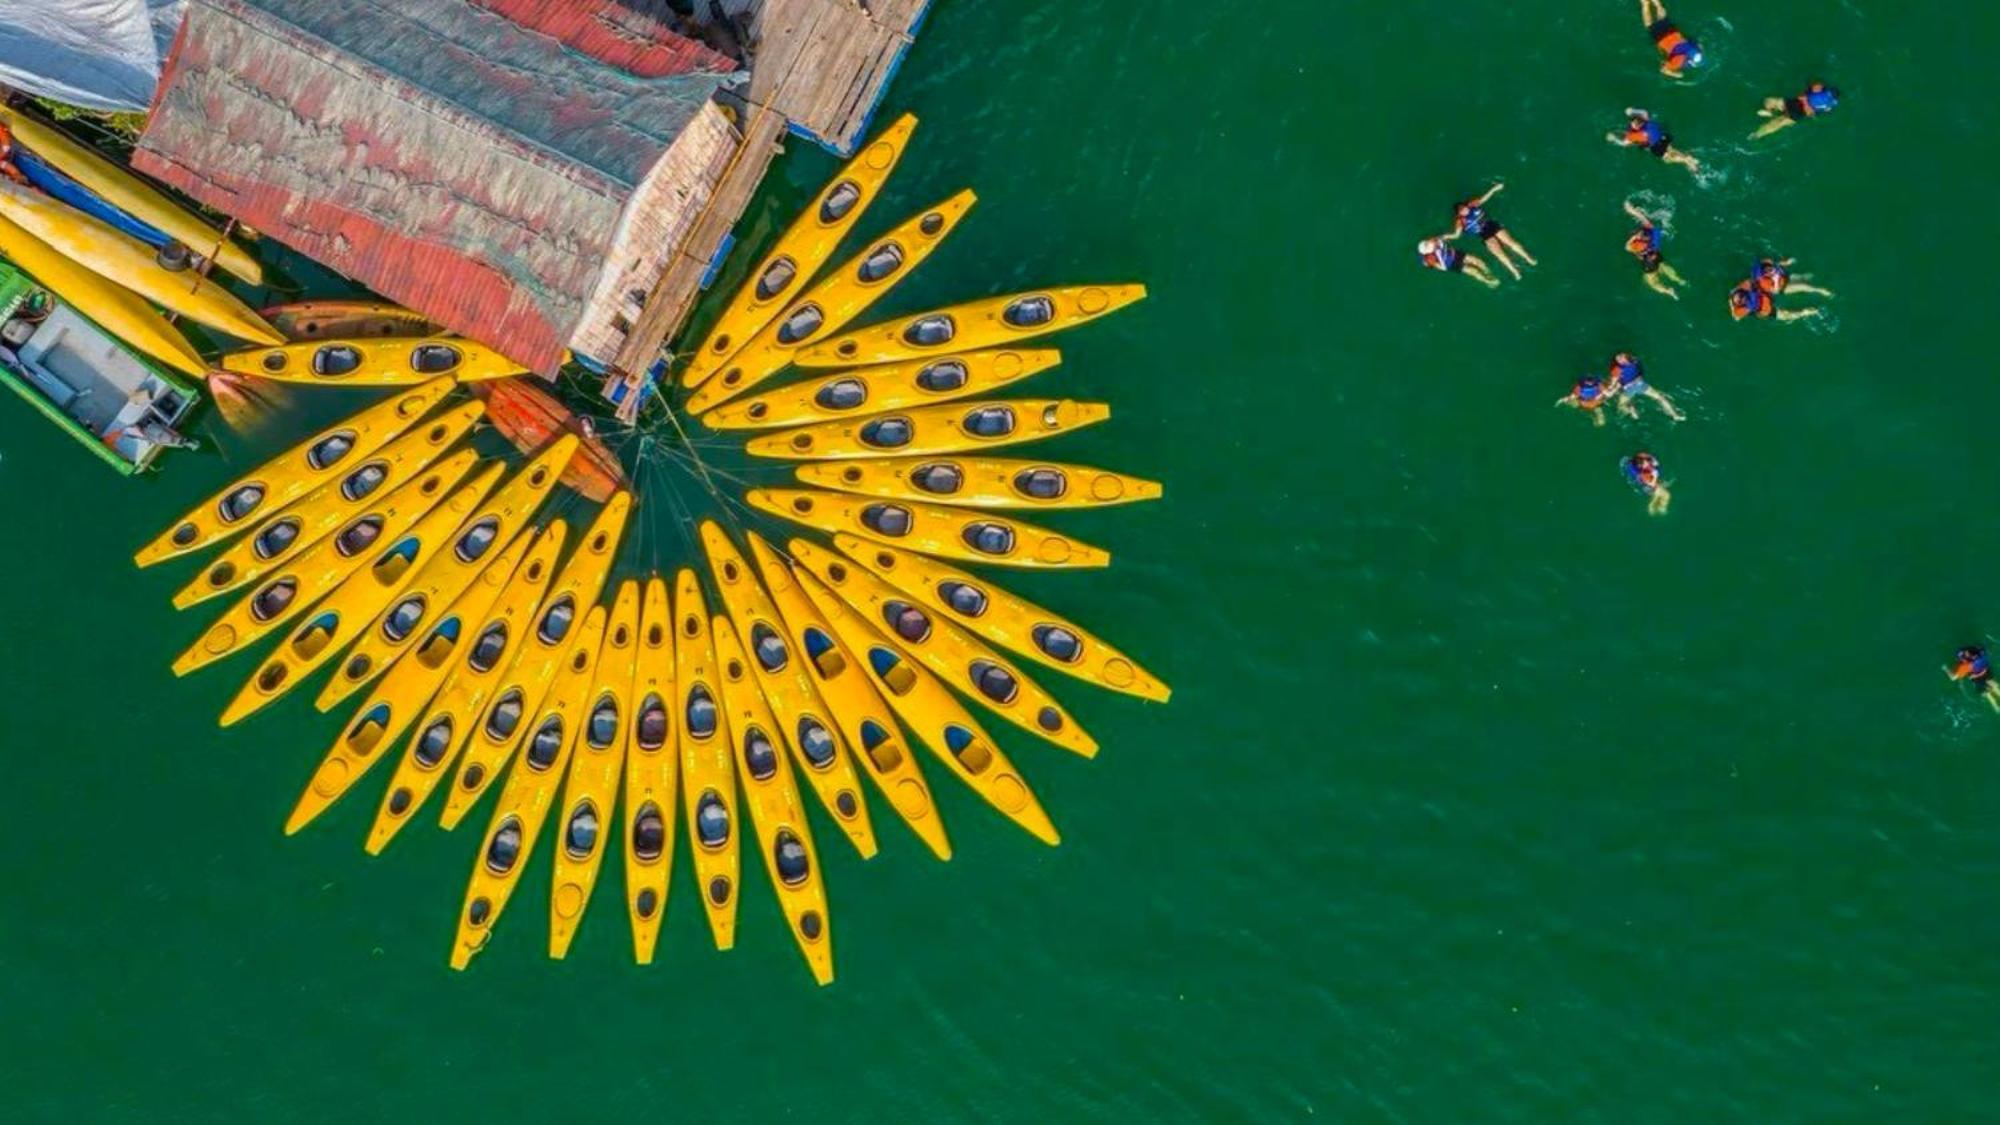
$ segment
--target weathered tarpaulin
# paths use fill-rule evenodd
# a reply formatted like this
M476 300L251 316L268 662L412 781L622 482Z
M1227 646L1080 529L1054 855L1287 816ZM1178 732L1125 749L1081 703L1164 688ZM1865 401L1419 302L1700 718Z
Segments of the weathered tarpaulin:
M149 104L161 70L161 62L185 12L186 0L0 0L0 84L87 108L118 111L144 110Z

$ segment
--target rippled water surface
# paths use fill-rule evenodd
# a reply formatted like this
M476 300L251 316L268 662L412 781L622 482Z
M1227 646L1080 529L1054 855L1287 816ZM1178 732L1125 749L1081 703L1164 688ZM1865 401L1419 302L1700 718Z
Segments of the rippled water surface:
M1061 341L1067 359L1033 390L1115 402L1116 418L1049 451L1166 480L1167 501L1064 522L1117 556L1108 573L1029 576L1017 585L1123 644L1176 686L1164 709L1050 682L1105 746L1095 763L1008 737L1066 838L1046 850L933 772L958 854L941 866L895 823L865 865L820 827L841 979L815 991L756 872L748 875L738 950L710 950L682 845L659 963L633 968L614 892L601 892L567 963L544 959L547 841L491 948L462 976L444 964L474 840L416 827L378 860L358 848L380 791L374 779L295 839L279 827L335 726L300 697L227 732L212 723L248 667L172 680L166 665L202 624L167 608L187 569L133 572L128 554L173 514L307 427L247 440L208 425L211 452L124 483L16 402L0 403L0 546L12 589L4 615L0 963L5 1103L27 1118L801 1119L1930 1120L1988 1116L1996 1061L1997 716L1944 683L1937 665L1960 639L2000 632L1989 218L1996 160L1982 75L2000 16L1943 0L1676 6L1715 64L1696 85L1666 90L1628 2L941 0L889 100L924 123L870 230L969 184L982 200L954 239L892 298L891 313L1048 282L1144 279L1149 302ZM1415 268L1414 240L1445 225L1448 203L1502 177L1496 211L1544 263L1497 293ZM1838 295L1823 326L1731 325L1722 300L1756 252L1790 253ZM1595 429L1549 403L1623 346L1693 417ZM1645 291L1622 249L1625 197L1671 214L1668 256L1694 284L1678 305ZM1626 104L1651 106L1713 171L1702 181L1601 141ZM1751 146L1756 104L1822 73L1847 93L1838 115ZM795 144L741 234L766 238L835 164ZM1617 479L1618 457L1645 445L1666 462L1676 504L1657 521ZM654 493L630 567L688 558L671 502ZM330 418L356 400L315 397L305 412Z

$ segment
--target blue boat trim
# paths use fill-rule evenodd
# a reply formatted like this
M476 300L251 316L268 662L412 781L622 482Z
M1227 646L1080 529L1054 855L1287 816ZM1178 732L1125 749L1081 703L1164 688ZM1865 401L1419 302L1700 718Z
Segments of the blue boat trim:
M111 204L30 151L17 148L11 160L29 183L49 196L96 218L156 249L172 241L168 235Z

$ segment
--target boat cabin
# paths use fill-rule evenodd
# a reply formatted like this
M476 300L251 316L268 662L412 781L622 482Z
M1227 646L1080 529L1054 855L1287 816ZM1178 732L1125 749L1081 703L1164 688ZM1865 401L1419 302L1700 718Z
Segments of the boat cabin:
M180 377L139 357L121 342L18 271L0 263L0 379L100 457L128 476L149 467L163 450L197 446L177 429L199 400L197 391Z

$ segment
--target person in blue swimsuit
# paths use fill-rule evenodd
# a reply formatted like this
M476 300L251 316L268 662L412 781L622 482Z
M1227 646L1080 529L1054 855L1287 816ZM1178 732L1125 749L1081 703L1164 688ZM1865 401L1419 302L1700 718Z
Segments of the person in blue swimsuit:
M1625 248L1640 261L1644 282L1655 291L1677 300L1680 296L1675 287L1687 285L1686 280L1669 264L1664 261L1661 248L1663 232L1648 215L1628 200L1623 206L1639 225L1626 241Z
M1606 139L1611 143L1626 147L1640 148L1666 162L1683 165L1692 173L1700 172L1700 163L1696 158L1674 146L1672 135L1643 108L1626 107L1627 127L1623 133L1613 132L1607 134Z
M1703 52L1697 42L1680 31L1669 17L1663 0L1640 0L1642 19L1662 58L1660 73L1677 80L1686 78L1688 71L1700 67L1704 60Z
M1600 380L1594 376L1586 375L1578 379L1568 394L1556 401L1555 406L1571 406L1589 415L1594 426L1605 425L1605 413L1603 409L1611 400L1611 395Z
M1454 238L1469 234L1480 239L1500 264L1518 281L1522 275L1509 256L1510 251L1529 265L1537 265L1536 259L1485 209L1488 201L1504 189L1504 183L1495 183L1484 195L1458 203L1454 212L1454 231L1447 237Z
M1956 665L1947 671L1952 680L1969 682L1979 691L1981 695L1996 711L2000 711L2000 683L1996 683L1988 658L1983 648L1975 645L1962 647L1956 654Z
M1460 251L1451 245L1445 236L1422 239L1416 247L1421 263L1427 268L1449 273L1464 273L1490 288L1498 286L1499 282L1484 262L1476 256Z
M1675 422L1684 421L1685 417L1665 394L1650 386L1645 378L1643 366L1639 359L1631 353L1620 351L1611 358L1609 385L1616 398L1619 411L1626 416L1635 419L1639 416L1635 400L1649 397Z
M1759 112L1759 116L1770 119L1751 135L1751 139L1761 139L1801 121L1831 113L1838 106L1840 99L1839 90L1817 80L1810 83L1802 94L1789 98L1767 98Z
M1671 501L1671 495L1664 481L1658 460L1651 453L1641 450L1620 461L1621 471L1628 484L1648 500L1647 509L1649 515L1658 516L1666 513Z

